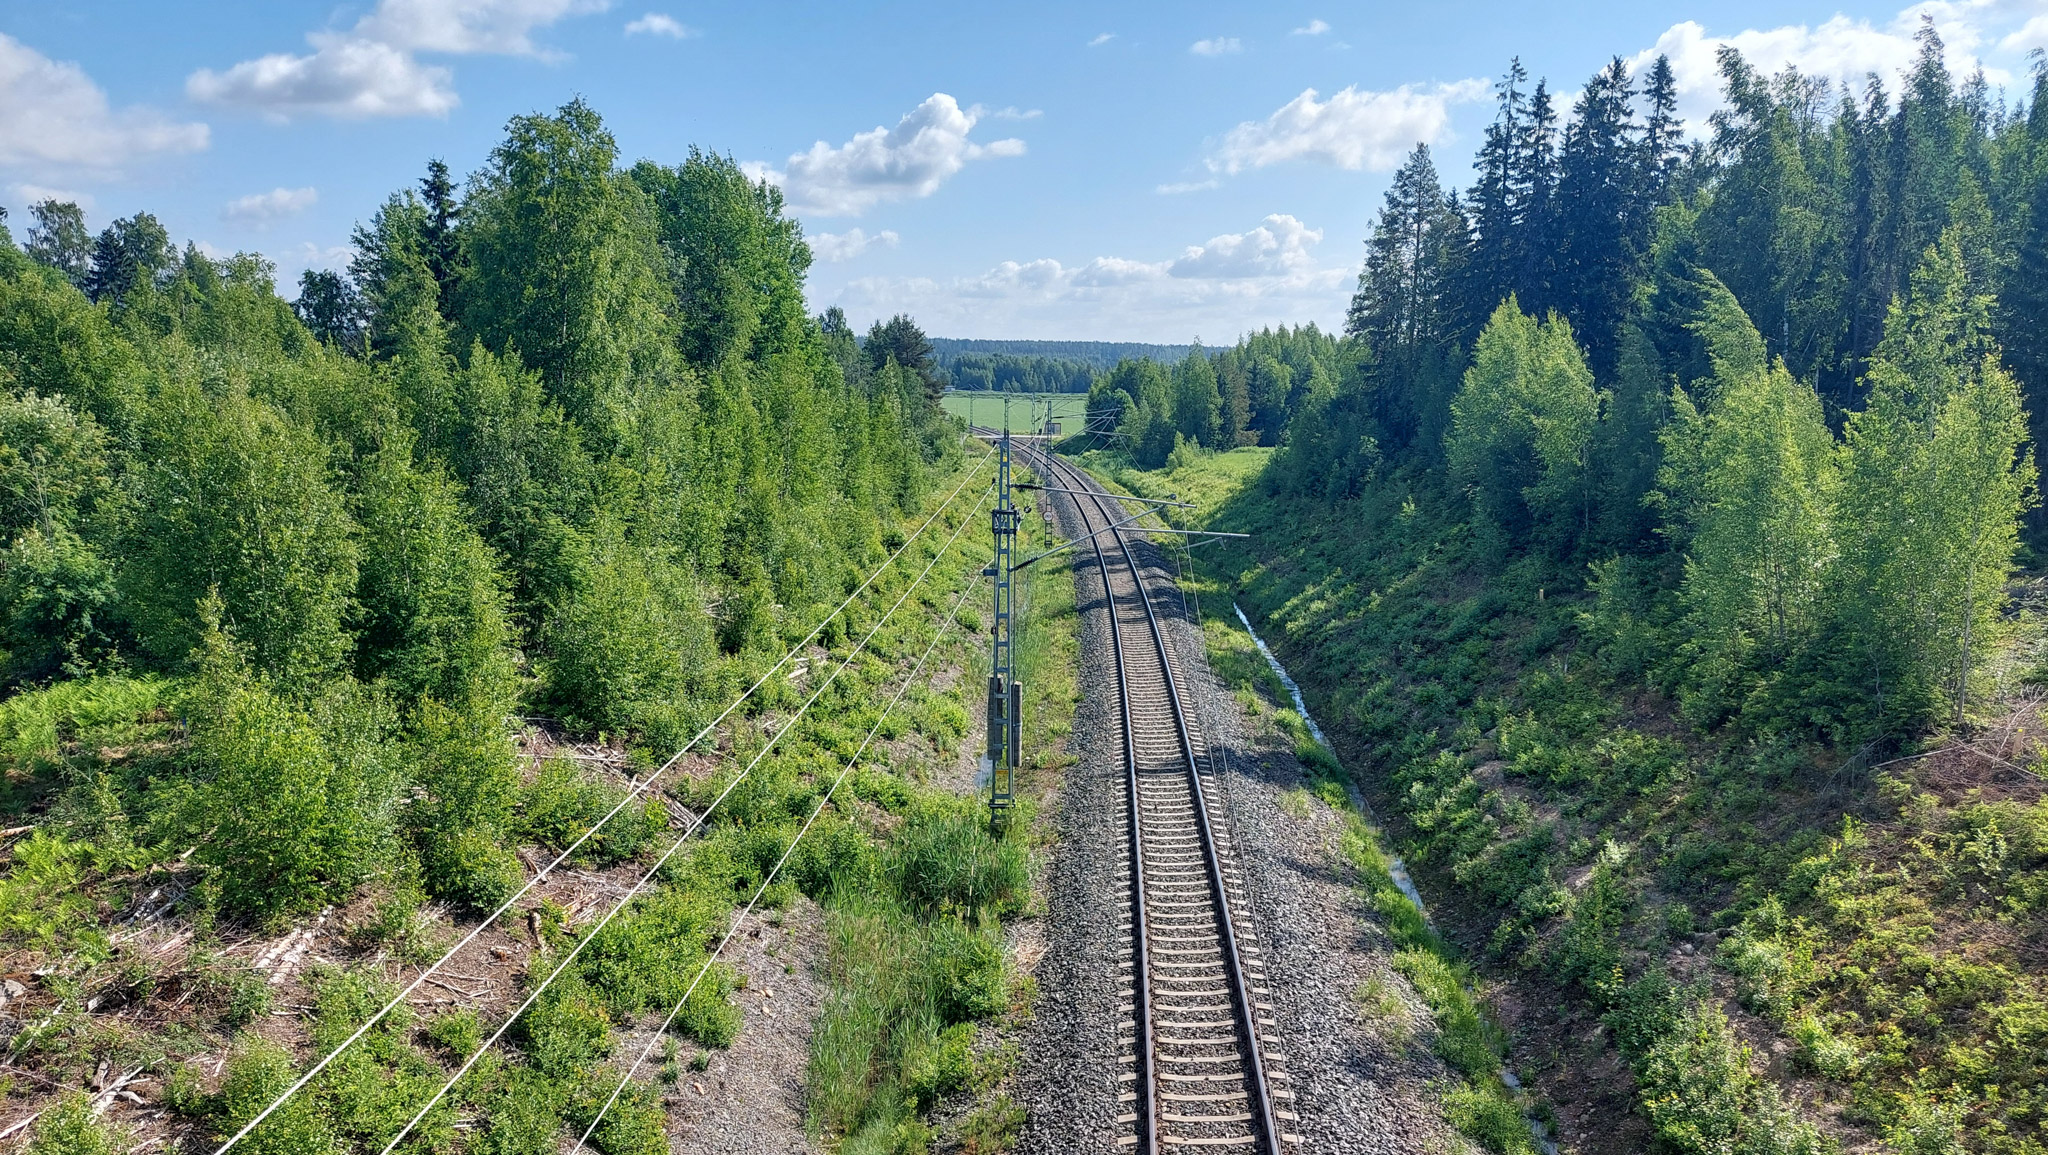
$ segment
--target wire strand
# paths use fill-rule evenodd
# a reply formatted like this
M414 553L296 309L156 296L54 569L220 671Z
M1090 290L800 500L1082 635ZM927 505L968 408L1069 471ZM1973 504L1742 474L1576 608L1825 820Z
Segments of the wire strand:
M993 455L984 456L937 509L841 603L729 705L688 740L659 769L635 786L608 812L494 910L343 1041L323 1057L216 1150L214 1155L225 1155L288 1100L416 990L434 973L490 926L534 886L546 878L632 801L642 796L693 747L764 686L774 673L799 653L905 552L954 501ZM692 832L709 814L708 809L691 828Z
M961 592L933 640L889 703L883 710L858 749L851 757L775 866L764 879L745 909L739 914L662 1024L627 1071L568 1155L575 1155L583 1149L602 1120L651 1053L656 1042L665 1037L687 1001L748 917L840 784L865 752L889 714L905 696L920 674L925 663L948 633L965 598L981 585L981 577L977 574Z
M655 863L591 930L582 936L557 966L498 1027L445 1083L408 1123L382 1150L381 1155L388 1155L416 1127L447 1093L505 1033L582 951L641 890L704 822L701 816ZM895 612L923 582L972 519L971 512L912 583L851 651L844 660L757 755L744 772L719 795L720 802L802 718L825 691L849 666ZM977 501L973 511L978 512L982 501L994 487L992 483Z

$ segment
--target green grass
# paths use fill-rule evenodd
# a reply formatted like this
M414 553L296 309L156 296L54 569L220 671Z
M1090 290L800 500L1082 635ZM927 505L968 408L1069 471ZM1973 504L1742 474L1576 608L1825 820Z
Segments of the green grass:
M1018 594L1015 673L1025 686L1025 762L1018 775L1014 816L1000 837L991 834L984 795L955 795L906 774L864 783L862 793L887 813L886 832L873 842L874 867L864 888L841 888L827 905L829 1000L814 1029L807 1075L810 1127L847 1154L915 1155L942 1141L927 1119L936 1102L968 1094L974 1100L946 1142L985 1155L1008 1149L1023 1125L1023 1111L1000 1086L1015 1065L1014 1045L976 1053L977 1024L1001 1016L1011 1024L1028 1009L1033 987L1013 975L1002 950L1001 921L1024 914L1030 900L1029 856L1045 836L1035 824L1039 796L1072 757L1064 749L1077 694L1075 615L1071 578L1063 567L1031 572ZM962 632L940 656L966 671L957 686L978 688L987 658L979 638Z
M1959 788L1938 760L1902 762L1875 774L1841 766L1843 751L1696 729L1643 678L1637 622L1657 608L1594 601L1583 571L1540 558L1493 563L1473 541L1456 499L1434 491L1427 477L1392 476L1342 505L1281 499L1212 456L1157 473L1111 470L1133 492L1194 494L1211 523L1256 535L1197 553L1204 603L1238 600L1285 657L1465 956L1499 980L1526 974L1567 993L1577 1036L1603 1021L1637 1077L1641 1113L1671 1151L1820 1149L1827 1143L1751 1059L1725 1060L1727 1030L1698 991L1666 981L1662 959L1700 937L1757 1030L1780 1032L1791 1070L1826 1082L1845 1140L1890 1150L2041 1154L2048 1141L2048 960L2013 931L2048 915L2048 802L1999 790ZM1523 1074L1571 1081L1574 1050L1533 1043ZM1219 655L1217 670L1243 696L1261 687L1252 662ZM2026 642L2042 628L2030 617L2018 624ZM1719 1063L1722 1077L1688 1074Z
M1043 394L972 391L950 391L942 396L941 404L946 413L985 427L1001 428L1005 402L1008 398L1011 428L1020 432L1030 428L1035 418L1043 420L1050 402L1052 419L1063 423L1063 432L1070 433L1079 428L1085 413L1087 393L1063 393Z
M152 776L180 764L185 737L159 705L188 691L178 683L110 683L8 702L9 776L49 776L63 824L18 846L0 885L0 933L16 951L62 952L68 969L39 980L76 1009L94 995L117 997L158 1029L68 1009L14 1038L10 1060L53 1082L81 1085L99 1065L145 1066L167 1081L167 1103L218 1136L240 1126L298 1073L290 1053L245 1031L265 1011L269 988L213 961L214 923L195 924L201 951L155 964L108 959L99 922L167 881L152 864L190 845L136 821L127 842L113 841L168 782ZM924 566L955 525L970 525L938 562L929 581L873 638L870 657L855 662L720 809L705 833L661 871L660 885L617 916L406 1144L413 1152L549 1151L590 1120L592 1088L616 1078L617 1042L629 1025L659 1021L697 973L735 905L750 897L938 627L941 613L987 554L969 494L878 581L830 646L842 655ZM902 805L889 815L850 790L812 829L767 901L788 903L799 888L821 902L870 891L908 860L932 911L915 911L922 988L943 1026L1003 1010L1011 994L988 917L1021 906L1026 872L1022 846L975 846L954 811L928 805L913 785L957 752L966 719L956 691L914 693L897 734L903 757L872 751L862 773ZM377 1151L494 1025L456 1014L422 1022L394 1013L249 1137L242 1149L311 1155ZM364 925L343 928L364 957L314 980L313 1045L345 1038L387 996L379 954L419 926L419 899L402 855L371 888L384 897ZM557 762L516 792L509 827L530 842L556 846L617 797ZM731 998L738 976L721 963L685 1005L677 1030L700 1049L731 1046L741 1023ZM632 1087L596 1132L600 1151L658 1151L661 1115L648 1087ZM592 861L649 863L667 840L658 804L588 850ZM792 686L774 683L733 730L732 752L742 764L762 744L760 712L788 713L801 700ZM719 777L669 783L679 801L701 812L733 773L730 758ZM541 931L556 959L577 940L555 911L543 913ZM61 1111L45 1127L62 1150L87 1141ZM232 1055L221 1080L183 1059L222 1052ZM928 833L917 856L890 848L897 828ZM910 1079L918 1087L946 1083L944 1063ZM952 650L979 653L973 637L954 629ZM475 1121L458 1145L457 1118Z

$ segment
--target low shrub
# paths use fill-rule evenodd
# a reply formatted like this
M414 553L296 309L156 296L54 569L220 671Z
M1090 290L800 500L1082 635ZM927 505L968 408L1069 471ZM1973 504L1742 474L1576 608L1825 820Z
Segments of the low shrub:
M85 1092L71 1092L43 1112L36 1122L32 1137L24 1150L24 1155L116 1155L127 1150L126 1138L115 1129L99 1122L92 1113L90 1098Z

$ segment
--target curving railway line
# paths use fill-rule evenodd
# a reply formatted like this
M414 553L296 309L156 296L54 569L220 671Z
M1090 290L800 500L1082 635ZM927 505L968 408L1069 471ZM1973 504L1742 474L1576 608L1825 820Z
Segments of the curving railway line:
M1128 885L1128 943L1119 966L1120 1128L1117 1145L1145 1152L1211 1150L1281 1155L1300 1139L1283 1128L1295 1118L1283 1055L1270 1051L1262 1033L1274 1030L1265 971L1226 825L1215 821L1216 768L1186 691L1190 684L1162 619L1186 610L1173 578L1135 538L1143 530L1115 528L1129 512L1085 473L1019 438L1012 443L1047 483L1067 490L1089 539L1076 547L1083 559L1092 555L1108 609L1120 697L1127 861L1119 880Z

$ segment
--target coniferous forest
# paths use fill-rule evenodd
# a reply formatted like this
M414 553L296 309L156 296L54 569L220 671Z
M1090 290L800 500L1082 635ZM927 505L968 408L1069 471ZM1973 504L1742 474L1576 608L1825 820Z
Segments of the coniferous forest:
M1496 1151L1525 1149L1521 1121L1488 1105L1499 1052L1590 1134L1626 1116L1635 1129L1585 1142L1689 1152L2039 1152L2048 1136L2048 805L2040 801L2038 577L2048 541L2035 460L2048 402L2048 68L2016 103L1977 76L1951 76L1930 22L1910 70L1850 88L1793 72L1763 76L1731 48L1719 52L1723 102L1701 135L1682 132L1670 63L1612 64L1569 93L1510 65L1470 171L1418 145L1394 177L1370 237L1342 333L1282 327L1171 363L1129 360L1095 382L1089 414L1116 436L1091 458L1143 493L1194 495L1208 524L1256 538L1213 545L1207 580L1264 622L1438 909L1451 952L1506 989L1512 1048L1474 1033L1463 1128ZM1430 997L1440 1028L1454 1036L1470 1005ZM1406 944L1427 955L1444 942L1418 928Z

